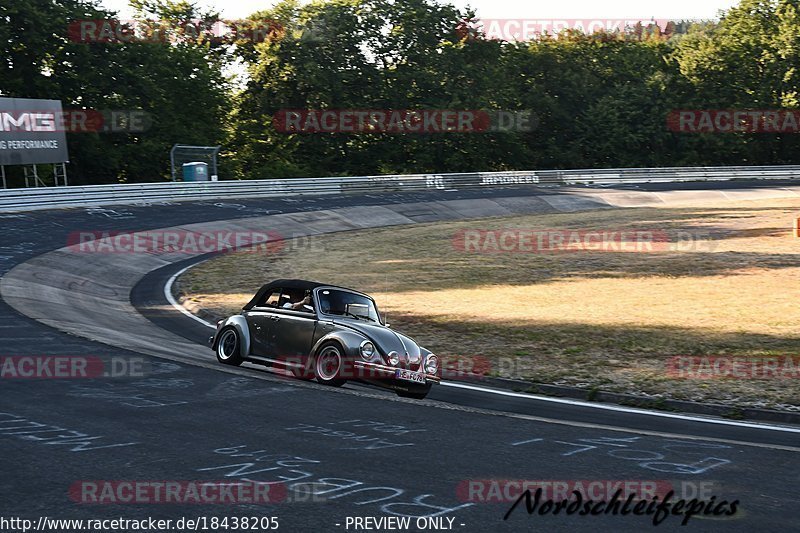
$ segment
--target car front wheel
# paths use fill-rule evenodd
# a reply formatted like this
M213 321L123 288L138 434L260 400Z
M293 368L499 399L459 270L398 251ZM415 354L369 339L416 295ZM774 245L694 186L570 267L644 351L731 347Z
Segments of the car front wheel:
M238 366L243 362L240 351L240 340L238 331L233 327L226 327L221 331L217 342L216 355L219 362L223 364Z
M329 343L322 346L316 355L315 359L314 368L317 381L320 383L333 386L341 386L347 381L341 377L345 363L345 359L341 347L336 343Z

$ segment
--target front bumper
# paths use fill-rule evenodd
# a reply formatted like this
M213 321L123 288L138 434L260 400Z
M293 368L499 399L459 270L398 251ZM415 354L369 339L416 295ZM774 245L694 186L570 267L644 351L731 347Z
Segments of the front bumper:
M395 379L396 372L399 368L381 364L372 363L361 361L354 361L354 367L361 377L376 379ZM426 382L439 383L441 382L441 378L435 375L422 372L425 376ZM409 369L401 369L405 370Z

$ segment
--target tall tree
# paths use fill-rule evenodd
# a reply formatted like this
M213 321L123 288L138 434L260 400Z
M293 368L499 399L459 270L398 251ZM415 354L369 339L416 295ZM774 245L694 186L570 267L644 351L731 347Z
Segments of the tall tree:
M82 21L111 21L115 14L97 7L96 2L79 0L32 0L28 2L0 2L0 46L3 59L0 63L0 92L3 96L60 99L65 109L140 111L148 113L147 131L111 131L68 133L71 162L68 169L72 183L98 183L114 181L155 181L168 178L169 172L169 148L175 143L217 144L222 140L223 124L227 85L222 73L224 63L208 42L162 40L123 42L79 42L73 28ZM140 17L157 16L175 27L198 15L181 3L158 0L147 3L148 8L161 9L157 13L140 11Z

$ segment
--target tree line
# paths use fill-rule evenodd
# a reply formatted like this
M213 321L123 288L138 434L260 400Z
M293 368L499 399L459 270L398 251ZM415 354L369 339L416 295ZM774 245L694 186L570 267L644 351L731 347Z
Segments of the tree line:
M286 0L235 23L225 36L218 35L220 14L202 11L188 1L130 0L141 26L134 31L126 23L100 24L118 17L94 0L0 0L0 96L59 99L66 109L141 110L147 113L146 127L68 133L70 183L144 182L169 179L169 150L173 144L222 145L221 179L233 179L566 168L786 164L800 161L798 137L791 127L754 132L680 128L680 110L797 110L800 93L800 0L743 0L716 21L671 24L668 29L640 26L588 35L574 30L523 41L506 41L485 37L474 13L432 0L316 0L308 3ZM530 114L535 118L527 128L445 132L287 131L276 118L287 110L386 110L468 110Z

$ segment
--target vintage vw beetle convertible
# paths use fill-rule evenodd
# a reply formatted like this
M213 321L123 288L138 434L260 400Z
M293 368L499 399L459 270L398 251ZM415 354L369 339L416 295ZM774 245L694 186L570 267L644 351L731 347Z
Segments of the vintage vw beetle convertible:
M348 380L361 380L392 389L400 396L421 399L427 395L432 384L440 382L438 358L411 339L389 328L380 315L373 299L367 295L348 289L310 281L281 279L263 286L240 313L218 322L216 333L208 340L220 363L234 365L247 361L289 369L297 378L314 379L327 385L340 386Z

